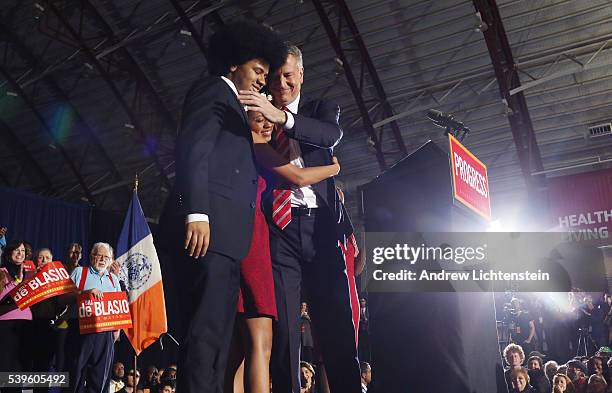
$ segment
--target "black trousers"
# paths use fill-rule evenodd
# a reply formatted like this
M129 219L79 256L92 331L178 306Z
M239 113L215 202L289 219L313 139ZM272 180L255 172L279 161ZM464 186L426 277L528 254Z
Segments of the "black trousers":
M32 328L33 325L32 320L15 319L17 320L0 320L0 341L2 344L2 354L0 354L0 372L27 372L32 371L33 349L31 337L36 333ZM22 393L22 387L12 387L10 388L0 388L0 393Z
M185 393L223 392L223 382L236 312L239 284L239 262L226 256L214 253L207 253L205 257L197 260L187 257L181 258L179 263L182 284L179 289L182 295L180 304L183 323L178 327L180 344L178 370L177 391Z
M313 331L325 364L331 391L345 393L361 393L359 366L355 338L355 327L352 320L348 279L344 260L337 244L335 225L328 210L320 207L312 216L294 216L291 222L284 230L280 230L274 223L269 222L272 260L278 316L278 321L274 326L271 371L274 391L280 393L299 393L300 329L300 307L301 293L309 305Z
M68 363L70 387L63 390L64 392L79 393L103 393L110 371L113 359L114 351L114 345L113 332L106 332L87 334L83 335L79 334L78 321L71 320L68 336L69 344L67 363Z

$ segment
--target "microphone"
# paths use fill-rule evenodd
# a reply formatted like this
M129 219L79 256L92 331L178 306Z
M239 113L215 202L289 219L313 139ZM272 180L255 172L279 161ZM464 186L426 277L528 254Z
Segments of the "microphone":
M444 113L433 109L429 109L427 113L427 118L433 121L436 126L444 128L449 128L455 130L463 130L467 128L462 122L455 120L453 115Z

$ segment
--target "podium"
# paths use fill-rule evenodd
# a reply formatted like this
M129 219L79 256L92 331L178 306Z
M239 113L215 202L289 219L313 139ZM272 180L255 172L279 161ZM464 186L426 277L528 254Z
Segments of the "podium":
M403 293L376 292L368 294L369 316L369 335L373 381L369 392L404 393L430 393L434 392L457 393L478 393L507 392L503 376L503 367L498 345L493 293L463 293L441 292ZM485 231L485 223L479 216L453 200L448 151L429 141L370 182L360 187L361 206L366 232L430 232Z

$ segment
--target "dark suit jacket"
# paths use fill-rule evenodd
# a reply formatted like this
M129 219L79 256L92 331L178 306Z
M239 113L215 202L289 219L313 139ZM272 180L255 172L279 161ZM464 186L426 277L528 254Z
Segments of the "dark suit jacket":
M239 260L246 256L251 241L257 184L257 174L251 132L248 126L246 114L232 90L220 77L210 77L198 81L191 87L185 99L182 116L181 128L178 136L176 150L176 177L175 188L167 205L166 214L172 216L174 231L184 236L184 221L187 214L202 213L209 215L211 234L209 251L223 254Z
M306 167L326 165L332 164L333 147L337 144L342 137L342 132L339 122L340 109L338 105L324 100L311 99L302 93L298 107L298 113L293 115L295 122L293 129L285 131L287 136L298 141L304 162ZM328 207L335 217L339 216L340 208L338 196L336 192L334 178L330 178L312 186L317 196L317 203ZM270 216L272 198L269 192L264 200L264 209ZM267 191L271 190L270 186Z

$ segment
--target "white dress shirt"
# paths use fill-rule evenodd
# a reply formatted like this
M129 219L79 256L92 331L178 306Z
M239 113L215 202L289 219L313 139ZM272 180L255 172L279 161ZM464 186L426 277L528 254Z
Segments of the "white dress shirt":
M294 207L304 206L310 208L317 208L316 194L311 186L298 187L292 184L291 206ZM301 153L299 142L291 138L288 137L290 149L290 163L300 168L304 168L305 166ZM288 110L287 115L287 121L284 127L286 129L292 129L295 123L292 113L297 115L301 94L299 94L296 100L286 106Z
M109 393L113 393L117 392L122 389L125 385L124 386L124 382L120 381L116 381L111 378L109 385Z

